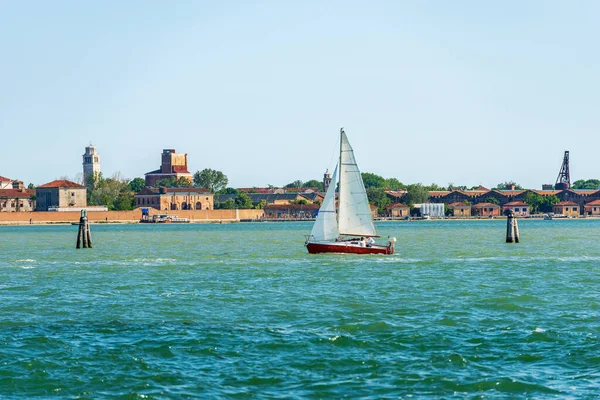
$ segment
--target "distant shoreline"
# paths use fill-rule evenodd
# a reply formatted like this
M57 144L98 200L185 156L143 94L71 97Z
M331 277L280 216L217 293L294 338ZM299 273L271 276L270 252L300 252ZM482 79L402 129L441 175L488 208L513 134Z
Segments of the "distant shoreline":
M313 222L315 219L283 219L279 220L275 219L264 219L260 220L252 219L241 220L221 219L201 219L197 220L191 220L187 223L153 224L140 224L142 225L179 225L202 224L221 224L244 223L274 223L297 222ZM470 218L454 218L456 217L427 219L417 218L408 220L406 219L392 219L384 218L375 220L376 223L387 223L391 222L414 223L418 222L427 223L439 221L474 221L506 220L505 215L492 218L480 218L476 217ZM0 215L0 226L65 226L76 225L75 221L68 220L56 221L32 221L18 220L12 221L2 220ZM137 220L118 220L101 221L95 220L90 221L90 225L136 225L141 223ZM600 216L553 218L552 221L575 221L600 220ZM517 220L527 220L540 221L545 220L541 217L521 217Z

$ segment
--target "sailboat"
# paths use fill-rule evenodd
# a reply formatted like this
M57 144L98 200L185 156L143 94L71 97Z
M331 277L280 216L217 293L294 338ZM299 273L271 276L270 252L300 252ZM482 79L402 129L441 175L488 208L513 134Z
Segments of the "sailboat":
M335 168L332 178L312 229L311 233L307 238L305 244L309 253L343 253L366 254L393 254L396 238L389 238L387 245L376 245L373 239L378 237L374 224L363 181L354 156L353 150L342 127L340 133L340 154L339 161ZM337 214L335 196L338 173L339 171L339 205Z

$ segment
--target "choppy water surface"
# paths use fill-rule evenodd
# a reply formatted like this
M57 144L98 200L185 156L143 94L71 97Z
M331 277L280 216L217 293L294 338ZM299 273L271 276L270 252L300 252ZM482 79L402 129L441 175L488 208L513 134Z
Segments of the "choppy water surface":
M533 398L596 397L600 389L600 277L600 221L520 221L522 244L504 244L505 221L427 221L411 223L379 223L380 234L399 237L396 256L308 255L301 236L310 231L311 223L140 226L92 225L95 248L75 250L76 226L0 227L0 397L143 398L227 397L366 398L400 397L463 398Z

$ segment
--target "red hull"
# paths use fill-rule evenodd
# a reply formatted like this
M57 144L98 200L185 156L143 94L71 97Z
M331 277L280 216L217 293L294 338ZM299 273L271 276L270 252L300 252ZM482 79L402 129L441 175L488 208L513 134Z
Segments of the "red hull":
M338 253L361 254L394 254L394 246L382 246L374 245L370 247L364 247L351 244L348 242L322 243L314 243L308 242L306 246L310 254L327 253Z

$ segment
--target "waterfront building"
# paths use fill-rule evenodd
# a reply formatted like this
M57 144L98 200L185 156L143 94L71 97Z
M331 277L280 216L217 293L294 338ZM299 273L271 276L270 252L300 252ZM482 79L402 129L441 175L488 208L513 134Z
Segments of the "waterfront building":
M161 156L161 165L160 169L146 173L145 176L146 186L155 186L160 181L164 179L173 178L177 179L181 178L185 178L192 182L193 178L192 174L188 171L188 163L187 154L176 154L174 149L164 149Z
M56 180L40 186L36 188L36 204L35 211L55 211L58 209L67 209L74 208L79 209L87 206L87 190L85 186L66 180Z
M393 218L401 218L410 216L410 208L408 205L401 203L395 203L388 205L386 208L387 216Z
M89 189L93 188L93 183L95 179L97 179L101 172L100 165L100 157L95 147L91 144L85 148L85 152L82 157L83 157L83 182L85 186Z
M489 217L500 216L501 212L501 207L497 204L491 203L487 203L479 203L472 206L472 215L476 216Z
M13 188L12 185L13 180L10 179L2 176L0 176L0 190L3 189L11 189Z
M502 207L503 213L508 213L506 212L512 211L515 216L528 217L530 214L530 206L526 203L522 201L514 201L503 205Z
M319 209L319 205L315 204L270 204L264 207L264 219L294 219L315 218Z
M378 216L378 208L374 205L371 204L369 205L372 217L374 218Z
M0 189L0 212L26 212L33 211L35 206L35 202L32 197L35 193L35 190L25 189L21 183L20 187Z
M463 202L458 202L450 204L449 203L449 208L453 211L453 216L458 217L470 217L471 215L471 205Z
M584 206L585 211L585 215L594 216L600 216L600 200L595 200L588 203Z
M571 217L579 217L581 208L579 207L578 203L570 201L561 201L553 206L553 212L556 214L560 214Z
M135 201L136 207L149 207L161 210L214 210L214 195L203 188L168 188L164 187L156 188L146 187L139 192L135 194Z

